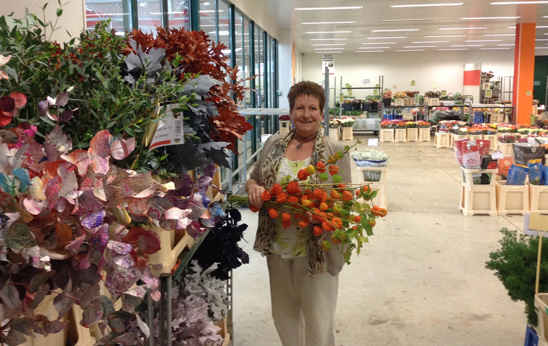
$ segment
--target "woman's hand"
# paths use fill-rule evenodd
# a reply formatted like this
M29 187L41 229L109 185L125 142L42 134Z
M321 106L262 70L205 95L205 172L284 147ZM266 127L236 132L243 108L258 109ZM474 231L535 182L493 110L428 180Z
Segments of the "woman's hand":
M251 180L248 183L248 189L247 189L249 201L250 205L254 207L259 209L261 208L263 204L262 195L265 190L265 188L264 187L259 185L255 182Z

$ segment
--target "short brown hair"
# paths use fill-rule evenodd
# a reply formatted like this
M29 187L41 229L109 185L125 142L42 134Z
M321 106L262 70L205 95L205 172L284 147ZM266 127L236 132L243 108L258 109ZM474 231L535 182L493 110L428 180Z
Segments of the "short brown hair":
M311 81L304 81L296 84L292 86L288 94L288 98L290 106L290 111L293 111L295 104L296 99L298 96L305 95L316 97L319 101L320 110L323 112L325 103L325 93L323 87L316 83Z

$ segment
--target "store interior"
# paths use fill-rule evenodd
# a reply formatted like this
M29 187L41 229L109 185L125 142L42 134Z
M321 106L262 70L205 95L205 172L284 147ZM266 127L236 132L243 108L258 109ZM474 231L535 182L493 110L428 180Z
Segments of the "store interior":
M0 9L0 345L281 346L475 346L548 345L548 203L548 1L515 0L74 0L68 1L4 0ZM303 166L294 180L281 183L288 194L292 182L306 190L293 196L300 209L286 218L329 243L319 243L326 254L341 242L352 250L337 278L334 340L322 345L304 340L298 345L285 344L271 301L274 291L266 255L256 250L266 218L283 220L288 205L271 186L261 196L262 209L252 206L248 183L259 175L269 139L292 141L300 129L289 95L292 86L307 80L324 87L317 137L343 150L351 169L350 180L340 185L336 154L328 173L318 165ZM304 200L318 189L320 195L309 210ZM317 209L320 235L312 222ZM339 189L349 194L348 200L337 197ZM343 204L349 213L335 209Z

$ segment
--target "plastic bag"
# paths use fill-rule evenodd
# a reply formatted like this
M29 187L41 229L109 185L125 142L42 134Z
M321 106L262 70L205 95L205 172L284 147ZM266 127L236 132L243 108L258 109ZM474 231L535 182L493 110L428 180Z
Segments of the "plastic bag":
M514 160L516 164L523 165L527 165L531 161L540 159L541 161L544 157L545 151L544 147L537 145L533 146L526 144L518 143L520 144L513 144L514 154Z
M528 167L529 182L534 185L542 185L544 184L543 179L543 166L540 160L535 160L538 162L529 162Z
M481 162L481 157L479 151L475 150L476 151L465 150L462 155L462 166L465 168L471 169L480 168Z
M504 178L505 180L508 175L509 170L513 163L513 161L512 157L504 157L506 158L499 159L498 162L498 174Z
M520 165L512 165L509 170L507 180L507 185L524 185L527 177L528 172L528 168L524 166Z

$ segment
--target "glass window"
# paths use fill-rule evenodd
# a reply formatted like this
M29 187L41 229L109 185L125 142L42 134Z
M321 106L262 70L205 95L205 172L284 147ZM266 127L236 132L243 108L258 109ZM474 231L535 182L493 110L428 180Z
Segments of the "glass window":
M277 49L277 43L275 39L271 38L270 37L271 53L269 57L270 63L270 81L269 83L271 92L270 93L271 107L278 107L277 96L277 75L276 77L277 71L276 67Z
M168 0L168 26L174 28L183 28L189 31L190 27L190 0Z
M216 1L214 0L200 0L199 6L199 21L200 29L208 34L212 41L218 41L217 34L217 24Z
M130 0L112 0L108 1L102 0L86 0L85 4L86 26L89 29L93 29L97 23L110 19L110 29L114 29L115 31L120 33L132 30L131 23L131 9Z
M228 3L223 0L219 0L219 9L218 14L219 18L218 41L226 46L226 49L222 51L229 60L231 56L230 41L230 7Z
M156 33L156 27L163 25L162 21L163 13L162 9L161 0L137 0L138 26L140 30L146 33Z
M251 76L251 69L252 53L251 49L252 47L251 42L250 25L250 21L244 17L243 24L243 49L244 59L241 68L244 80L244 85L246 89L244 99L244 103L246 107L252 107L251 93L250 90L251 84L249 79Z
M263 76L264 70L264 60L263 31L257 26L255 26L255 72L256 106L259 108L263 108L265 107L263 90L264 86Z

